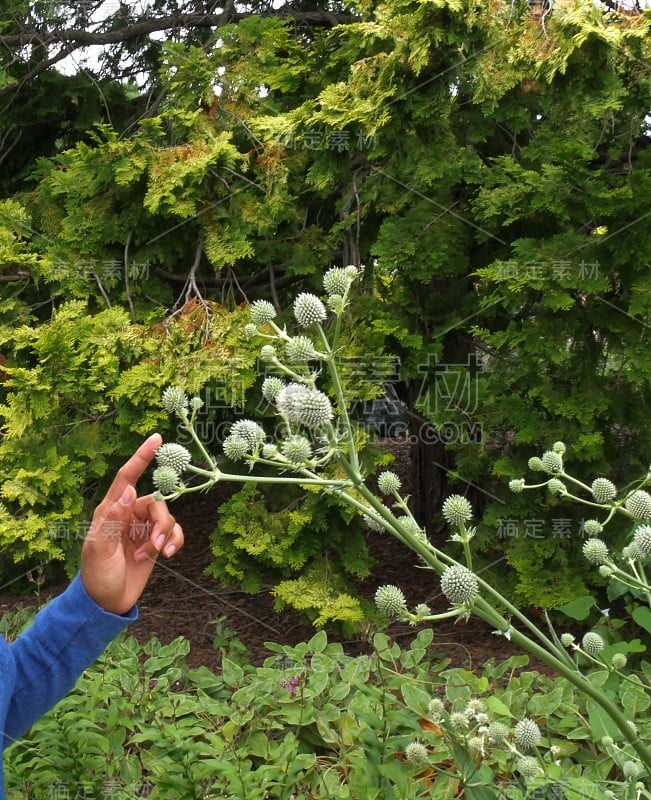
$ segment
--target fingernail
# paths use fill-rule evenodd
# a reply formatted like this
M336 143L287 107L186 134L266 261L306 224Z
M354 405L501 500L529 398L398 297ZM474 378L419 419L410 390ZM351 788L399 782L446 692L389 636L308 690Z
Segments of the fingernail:
M119 499L119 503L124 506L127 506L131 504L132 494L132 486L127 486Z
M165 554L167 557L171 557L176 551L176 546L172 544L168 546L165 550Z
M155 547L157 551L160 551L165 541L165 536L163 533L159 533L154 539L153 542Z
M135 560L138 562L143 562L149 559L150 557L146 550L135 555Z

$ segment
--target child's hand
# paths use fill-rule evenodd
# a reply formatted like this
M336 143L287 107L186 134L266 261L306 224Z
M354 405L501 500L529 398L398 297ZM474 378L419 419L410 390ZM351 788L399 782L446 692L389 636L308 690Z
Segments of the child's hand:
M183 546L183 531L169 512L164 501L154 501L152 495L138 497L134 486L150 464L162 442L160 434L154 434L146 440L119 471L105 497L95 511L90 529L83 544L81 560L81 578L90 597L107 611L117 614L125 614L134 606L144 589L159 553L169 558Z

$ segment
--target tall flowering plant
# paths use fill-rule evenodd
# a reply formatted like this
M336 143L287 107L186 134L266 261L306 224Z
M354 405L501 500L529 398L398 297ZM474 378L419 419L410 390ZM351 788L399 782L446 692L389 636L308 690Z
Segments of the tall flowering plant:
M327 270L323 278L324 297L302 292L294 299L293 312L298 331L294 334L278 324L275 306L264 300L253 302L245 335L261 339L260 359L275 373L263 379L262 394L279 418L278 437L272 442L261 425L252 419L235 421L223 443L223 456L248 467L248 473L225 473L195 431L195 420L203 402L174 386L165 389L161 401L168 413L177 416L195 445L201 461L194 464L189 450L177 443L166 443L159 448L153 479L159 497L170 500L187 493L206 490L220 481L305 485L336 493L357 511L371 530L388 532L413 551L438 577L442 594L449 600L449 610L435 614L423 603L410 610L403 592L398 586L380 585L375 596L377 607L388 616L413 623L432 623L444 619L466 620L472 613L562 676L602 711L617 737L607 736L604 746L617 749L614 758L626 780L640 792L651 773L651 752L646 740L648 730L641 731L628 719L617 694L603 689L586 668L591 662L630 681L622 672L627 659L620 650L603 660L604 642L599 632L588 631L579 645L569 633L558 636L551 627L546 632L475 571L471 545L474 533L471 504L461 495L452 495L443 503L442 513L453 532L450 540L461 546L461 560L432 543L411 513L397 474L384 470L376 480L380 496L392 498L389 507L369 487L358 456L359 438L349 413L337 363L342 324L358 269L351 266ZM568 475L564 465L565 446L559 442L548 451L530 460L529 467L545 474L545 479L529 486L524 479L514 479L509 486L515 492L544 487L556 495L581 500L567 488L568 484L590 496L582 501L604 513L605 521L590 520L584 527L591 537L584 546L585 557L604 575L636 591L647 605L651 605L651 591L645 575L645 561L651 554L651 496L638 485L618 498L616 488L606 478L598 478L590 486ZM477 741L506 742L518 759L516 767L523 776L532 777L543 773L547 765L538 747L542 735L535 721L524 717L509 736L502 722L489 720L481 711ZM600 535L606 525L619 513L636 522L632 540L619 560L614 558ZM406 754L415 766L421 766L427 751L416 741ZM440 722L446 711L434 707L431 716ZM638 691L646 693L649 685L634 679ZM264 468L264 474L256 474L256 468Z

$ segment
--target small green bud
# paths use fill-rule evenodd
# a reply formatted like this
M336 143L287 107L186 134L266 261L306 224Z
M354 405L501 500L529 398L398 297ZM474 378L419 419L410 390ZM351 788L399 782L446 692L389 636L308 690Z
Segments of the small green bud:
M157 463L161 466L170 466L179 476L185 471L191 462L191 456L188 450L181 445L174 443L167 443L162 445L156 452L156 457Z
M610 736L604 736L601 738L601 742L602 746L606 747L612 747L614 743L614 739Z
M318 357L316 349L312 341L307 336L298 336L291 338L286 344L285 353L288 363L295 364L309 361Z
M285 385L283 381L277 377L271 376L264 379L261 389L262 394L265 400L274 403L278 395Z
M541 460L544 471L551 473L557 473L562 471L563 463L561 455L554 451L550 450L543 453Z
M508 737L509 731L508 727L499 721L492 721L488 728L488 737L494 742L499 742L503 741Z
M603 638L595 632L590 631L585 634L582 639L582 647L585 652L590 655L596 655L604 649L605 644Z
M177 414L188 409L188 402L186 393L180 387L170 386L165 389L162 396L162 407L170 414Z
M567 489L564 483L560 480L556 478L551 478L547 483L547 487L550 494L555 495L562 496L567 494Z
M416 606L414 610L415 615L419 621L422 621L431 614L431 609L427 604L421 603Z
M310 460L312 456L312 448L308 439L301 435L292 435L281 443L281 452L290 463L296 465L300 465Z
M239 436L230 435L224 440L223 447L223 451L227 458L233 461L239 461L243 459L249 451L249 447L246 441Z
M593 538L586 541L582 549L584 556L589 562L597 565L601 565L608 559L609 553L607 545L601 539Z
M276 359L277 355L276 348L272 345L266 345L262 346L260 353L260 359L266 362L270 362Z
M552 450L560 455L564 455L566 451L566 446L564 442L560 441L556 441L552 446Z
M263 458L271 460L276 459L279 454L278 449L276 445L271 443L263 445L262 452Z
M247 323L244 328L244 334L247 339L250 339L257 335L258 332L257 327L254 323Z
M611 662L613 669L620 670L626 667L627 663L627 658L625 654L617 652L612 655Z
M534 778L544 773L542 769L535 758L531 756L525 756L520 758L516 761L515 768L524 778Z
M269 301L263 300L257 300L251 305L250 312L253 323L257 325L261 325L272 321L277 315L275 308Z
M612 576L614 571L612 567L608 565L600 565L598 571L601 577L608 578Z
M434 723L440 722L445 712L445 704L438 698L433 698L429 701L427 717Z
M525 480L522 478L518 479L514 479L509 482L509 489L514 493L520 493L524 490L525 486Z
M152 478L154 486L162 493L166 495L172 494L176 489L179 482L179 476L173 468L167 465L158 467L153 471Z
M603 531L603 527L599 521L593 519L589 519L584 521L583 525L583 529L587 536L597 536Z
M449 718L450 723L454 728L463 730L469 728L469 721L465 714L461 712L453 712Z
M265 438L265 432L259 424L251 420L245 419L236 421L231 427L230 432L230 437L238 437L242 439L246 442L249 452L253 452L258 446L262 444Z
M566 632L561 634L560 638L561 644L565 647L570 647L576 638L570 633Z
M542 461L539 457L535 456L528 459L528 468L532 471L544 471L544 466Z
M195 412L199 411L204 405L204 401L198 396L195 396L190 399L189 404L192 411Z
M407 610L406 601L403 593L399 588L394 585L383 585L378 588L375 595L375 602L378 609L383 613L390 617L397 617Z
M404 515L397 518L397 522L401 523L407 530L410 534L422 540L426 540L426 536L425 532L411 516Z
M343 297L338 294L328 296L327 303L328 306L334 313L339 314L343 311L344 305Z
M341 296L345 294L351 283L352 279L345 269L341 268L333 267L324 274L323 281L324 289L329 296Z
M637 762L629 760L625 761L622 767L622 771L625 779L629 780L638 778L643 771L641 764Z
M640 560L644 558L644 554L636 544L634 539L629 545L625 546L622 550L622 558L628 561L635 561Z

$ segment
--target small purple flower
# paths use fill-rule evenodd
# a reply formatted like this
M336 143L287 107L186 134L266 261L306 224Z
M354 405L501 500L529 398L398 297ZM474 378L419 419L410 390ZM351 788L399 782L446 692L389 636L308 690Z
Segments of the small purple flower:
M152 691L157 685L158 681L154 679L151 679L149 683L149 690Z
M291 697L294 697L297 689L300 683L303 676L294 676L287 680L281 682L281 687L287 689Z

